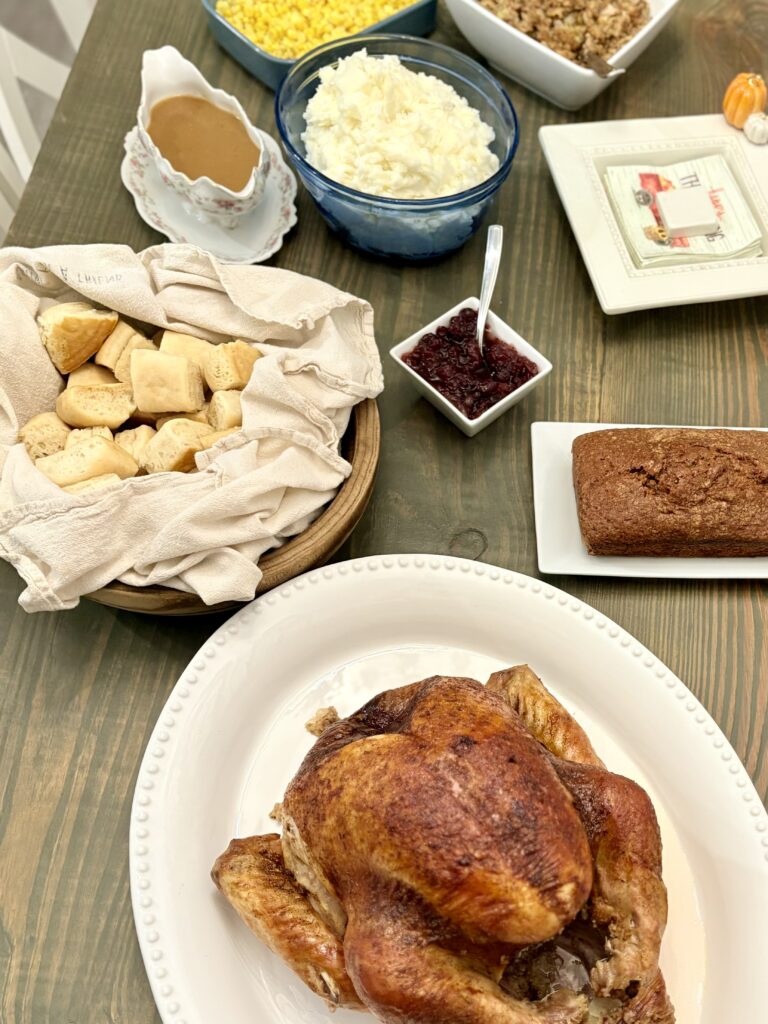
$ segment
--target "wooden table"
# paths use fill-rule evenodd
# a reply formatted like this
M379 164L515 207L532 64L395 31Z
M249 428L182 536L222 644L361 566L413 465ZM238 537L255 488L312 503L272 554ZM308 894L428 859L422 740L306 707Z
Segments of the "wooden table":
M544 123L716 111L725 85L737 71L763 66L768 47L767 0L684 0L676 19L628 74L581 114L566 114L507 82L522 121L522 143L495 217L507 228L507 248L494 308L551 358L556 368L545 386L474 440L468 440L421 399L385 357L386 390L381 400L383 449L377 489L367 514L342 555L415 551L458 554L537 575L528 432L535 419L760 426L768 401L768 303L765 299L649 312L609 319L602 314L538 147L536 131ZM127 842L129 807L139 761L154 721L183 666L218 620L169 621L119 613L86 602L70 613L27 616L14 605L21 586L12 568L2 563L0 704L0 1019L6 1024L138 1024L158 1020L135 939L129 899ZM136 119L141 51L173 43L213 82L238 95L256 124L273 131L272 95L223 53L208 34L203 10L188 0L100 0L8 239L12 244L123 242L140 249L161 239L142 223L118 178L123 136ZM760 582L690 582L552 578L626 627L683 678L722 726L764 796L768 793L768 597ZM299 224L273 263L328 280L373 302L381 353L453 303L477 291L484 238L435 266L399 269L357 255L336 241L303 192L299 199ZM437 38L468 51L443 10Z

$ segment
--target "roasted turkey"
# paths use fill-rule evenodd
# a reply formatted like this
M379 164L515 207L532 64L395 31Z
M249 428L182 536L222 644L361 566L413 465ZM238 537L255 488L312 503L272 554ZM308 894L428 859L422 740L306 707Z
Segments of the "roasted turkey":
M472 679L437 676L380 694L347 719L329 722L287 789L281 808L282 836L271 834L233 840L213 866L213 880L251 929L330 1005L368 1009L383 1022L407 1024L674 1024L674 1015L657 962L668 907L661 875L661 841L653 806L639 785L607 771L581 728L526 665L493 674L485 687Z

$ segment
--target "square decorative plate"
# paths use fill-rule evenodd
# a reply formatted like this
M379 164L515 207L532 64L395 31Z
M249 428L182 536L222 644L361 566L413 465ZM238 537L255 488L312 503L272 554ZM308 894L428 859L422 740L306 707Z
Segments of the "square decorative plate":
M538 563L541 573L557 574L690 579L768 579L768 558L671 558L595 556L588 553L581 536L572 477L572 442L578 435L592 431L654 425L536 422L531 427L534 502ZM716 429L699 427L690 429Z
M720 114L688 117L624 120L541 127L539 140L604 313L615 314L644 309L716 301L768 294L768 147L751 144L741 131L731 128ZM603 183L606 167L618 164L649 164L664 166L692 158L720 154L727 162L763 232L763 256L744 259L641 269L636 267L627 249Z

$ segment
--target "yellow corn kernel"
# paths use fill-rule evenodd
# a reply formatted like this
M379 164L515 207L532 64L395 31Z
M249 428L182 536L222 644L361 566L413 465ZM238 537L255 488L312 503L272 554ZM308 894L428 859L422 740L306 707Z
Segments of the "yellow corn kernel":
M270 54L285 59L296 59L311 49L335 39L360 32L413 4L414 0L358 0L351 6L348 0L326 0L321 4L313 0L217 0L216 11L250 40Z

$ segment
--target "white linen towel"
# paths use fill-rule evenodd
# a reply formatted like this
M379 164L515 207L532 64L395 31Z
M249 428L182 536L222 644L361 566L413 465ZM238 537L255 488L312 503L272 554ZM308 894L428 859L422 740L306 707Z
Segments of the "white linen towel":
M38 249L10 248L0 251L0 555L14 565L26 584L19 603L28 611L70 609L84 595L116 579L137 586L159 584L199 594L205 603L251 599L262 576L257 564L262 553L305 528L331 498L352 468L337 452L354 404L381 393L383 381L370 304L316 280L281 269L225 265L192 246L167 244L136 253L121 245L57 246ZM77 496L63 491L38 471L17 438L19 428L35 414L52 409L64 383L41 344L35 317L52 303L84 299L117 311L140 327L170 328L219 343L238 337L257 344L262 353L243 395L243 429L197 457L198 473L158 473L129 479L106 489Z

